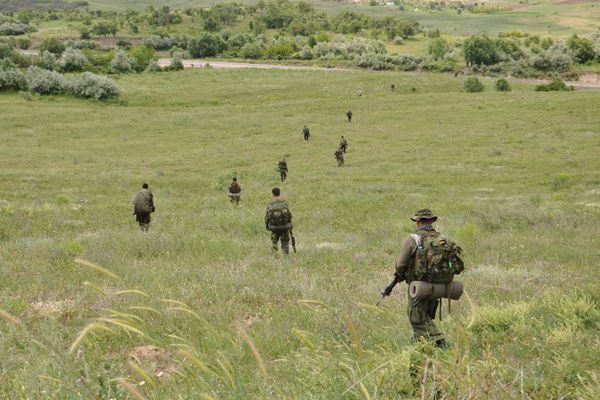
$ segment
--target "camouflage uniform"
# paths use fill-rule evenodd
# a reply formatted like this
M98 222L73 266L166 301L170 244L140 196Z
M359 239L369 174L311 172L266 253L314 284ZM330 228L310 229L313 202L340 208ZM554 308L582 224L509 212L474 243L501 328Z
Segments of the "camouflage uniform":
M133 201L134 209L134 215L136 215L136 219L142 231L148 231L151 220L150 214L155 211L155 207L153 201L153 195L147 188L143 188L143 189L137 192L135 196Z
M407 295L408 301L407 309L409 320L413 329L415 339L423 338L429 341L434 341L440 345L442 341L445 347L444 335L434 321L439 300L416 300ZM396 275L400 281L406 281L409 285L415 279L417 242L410 235L403 243L400 253L396 263ZM431 225L424 225L419 228L416 233L421 236L433 235L438 234ZM438 219L427 209L423 209L418 211L413 220L423 219ZM430 217L432 218L425 218L422 216Z
M340 140L339 147L343 152L344 153L346 153L347 146L348 144L346 139L342 136Z
M344 161L343 152L341 148L338 148L334 154L336 158L338 166L339 167L343 165L344 165Z
M282 250L285 254L289 254L290 230L276 230L277 226L274 226L272 221L270 221L269 214L269 209L274 206L280 205L287 209L287 212L289 216L289 221L290 225L292 220L292 215L288 205L286 201L278 198L274 198L269 204L266 211L265 216L265 223L266 229L271 231L271 239L274 252L278 250L278 242L281 241L281 246Z
M305 140L307 141L309 140L310 132L308 127L306 125L303 129L303 135Z
M287 163L285 160L280 160L278 166L281 178L281 182L285 182L287 178L287 174L288 170Z
M233 181L230 185L229 190L229 194L230 200L232 203L239 204L241 197L240 192L241 194L241 188L238 182L237 181Z
M346 114L348 119L348 122L351 122L353 113L351 113L353 112L349 110Z

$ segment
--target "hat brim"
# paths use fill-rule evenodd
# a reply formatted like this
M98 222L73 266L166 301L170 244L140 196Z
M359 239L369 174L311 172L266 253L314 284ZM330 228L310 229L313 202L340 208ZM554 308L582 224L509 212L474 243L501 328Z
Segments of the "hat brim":
M417 222L424 219L430 220L433 222L434 222L439 218L436 216L427 217L423 216L416 216L410 218L412 221Z

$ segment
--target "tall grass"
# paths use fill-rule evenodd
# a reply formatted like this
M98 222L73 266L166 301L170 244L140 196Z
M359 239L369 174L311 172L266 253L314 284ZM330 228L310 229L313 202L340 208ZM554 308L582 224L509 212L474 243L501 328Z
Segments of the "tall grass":
M599 391L598 370L599 291L596 276L599 213L597 157L593 151L600 143L595 92L539 93L516 82L511 93L461 94L462 81L441 75L201 70L121 77L124 99L103 104L60 97L26 100L15 94L2 95L0 219L0 395L9 398L127 398L138 394L146 398L282 399L497 398L595 398ZM463 246L468 267L462 278L468 294L439 322L453 348L443 352L413 341L406 315L407 288L400 284L378 309L372 306L391 277L400 245L413 226L407 217L420 207L431 207L440 217L436 226ZM272 253L262 218L272 187L280 185L293 213L299 252L288 257ZM148 233L139 231L131 214L131 197L143 181L149 182L157 207ZM243 189L241 206L232 208L225 191L232 174L237 175ZM350 142L345 168L338 168L330 155L343 134ZM284 156L291 168L287 184L279 185L276 164ZM299 133L305 123L313 135L307 144ZM346 123L346 109L353 109L353 123Z

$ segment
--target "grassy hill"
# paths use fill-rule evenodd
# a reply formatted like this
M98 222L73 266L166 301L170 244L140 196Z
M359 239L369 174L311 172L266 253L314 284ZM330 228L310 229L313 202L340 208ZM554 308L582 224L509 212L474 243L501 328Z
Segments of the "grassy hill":
M0 394L8 398L127 398L134 389L147 398L281 399L430 398L437 392L453 398L598 398L600 293L597 281L600 210L600 177L596 150L600 142L596 92L540 93L515 82L511 93L494 93L491 80L485 80L486 93L462 93L462 79L445 75L339 72L245 71L198 69L184 72L120 76L123 98L107 103L14 94L2 95L0 218L0 311L0 367ZM400 245L413 226L408 217L421 207L431 207L440 217L437 227L463 245L468 269L462 277L468 293L447 312L445 302L441 325L453 347L443 353L413 344L405 310L406 286L401 284L379 310L372 307L391 277ZM272 254L262 218L272 187L278 185L277 160L288 159L289 181L281 186L293 213L299 253L287 257ZM131 214L131 198L145 180L151 185L157 208L148 234L140 233ZM243 187L241 206L230 205L225 189L234 174ZM333 154L341 134L350 141L345 167L337 168ZM74 261L76 257L92 262L119 277ZM314 135L308 143L300 135L304 123ZM351 124L344 119L348 108L355 114Z

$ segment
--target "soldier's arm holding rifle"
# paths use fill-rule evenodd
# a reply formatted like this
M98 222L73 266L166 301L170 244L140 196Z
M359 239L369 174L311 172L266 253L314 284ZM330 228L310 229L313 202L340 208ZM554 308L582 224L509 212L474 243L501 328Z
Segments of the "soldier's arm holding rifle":
M416 250L416 243L410 236L404 243L401 250L400 254L396 262L394 277L393 281L381 292L381 297L376 305L377 305L386 297L391 295L392 291L397 284L405 280L406 280L406 271L409 264L411 258Z

